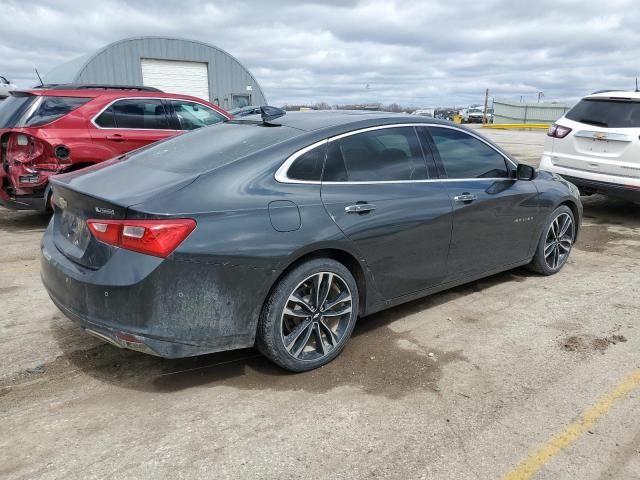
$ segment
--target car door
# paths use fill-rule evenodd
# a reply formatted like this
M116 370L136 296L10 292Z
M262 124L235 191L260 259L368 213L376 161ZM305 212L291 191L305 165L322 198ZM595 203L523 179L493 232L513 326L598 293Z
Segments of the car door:
M427 138L431 146L442 177L453 206L453 226L448 268L450 280L477 275L526 260L530 254L536 232L538 210L537 191L534 182L516 180L514 174L515 165L500 152L481 138L454 127L432 126L427 129L429 134Z
M426 160L414 126L396 126L369 129L340 136L329 141L321 189L321 197L327 211L347 237L351 239L374 276L379 290L386 300L422 290L442 282L446 275L446 262L451 232L451 204L446 191L439 182L429 180Z
M212 109L202 104L196 102L183 100L168 100L175 128L182 130L191 130L211 125L225 121L226 117Z
M95 143L101 145L116 155L128 152L176 134L177 130L171 128L164 100L151 98L128 98L115 101L100 113L92 122L96 128L92 132L92 137Z

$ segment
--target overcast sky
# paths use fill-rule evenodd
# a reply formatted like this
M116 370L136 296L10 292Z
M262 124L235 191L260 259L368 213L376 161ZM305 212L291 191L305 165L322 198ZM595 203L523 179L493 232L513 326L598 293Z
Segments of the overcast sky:
M547 100L571 99L601 88L631 88L640 70L640 11L635 0L580 1L540 0L533 2L490 0L404 1L254 1L236 0L214 1L20 0L0 0L0 72L22 88L35 85L34 66L42 73L59 64L126 37L146 35L177 36L211 43L231 53L250 69L263 88L270 104L379 102L418 106L459 105L482 101L485 87L496 97L535 100L540 90Z

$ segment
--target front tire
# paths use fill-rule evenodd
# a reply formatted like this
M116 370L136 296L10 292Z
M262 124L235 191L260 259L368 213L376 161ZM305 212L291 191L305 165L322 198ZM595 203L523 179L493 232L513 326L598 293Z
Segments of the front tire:
M576 235L575 217L570 208L565 205L562 205L553 211L546 223L534 256L529 266L530 269L542 275L551 275L557 273L564 265L567 261Z
M357 319L358 309L358 289L354 277L345 266L334 260L326 258L318 258L300 264L284 276L278 283L264 305L258 325L256 346L263 354L275 363L290 371L299 372L315 369L328 363L338 356L349 340Z

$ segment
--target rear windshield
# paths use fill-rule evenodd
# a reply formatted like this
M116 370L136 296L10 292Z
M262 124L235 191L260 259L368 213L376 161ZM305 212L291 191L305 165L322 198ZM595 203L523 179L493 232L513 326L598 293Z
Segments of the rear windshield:
M91 100L90 98L73 97L39 96L27 95L25 96L12 96L0 104L0 128L6 128L35 127L44 125L52 122L67 114Z
M36 98L33 96L22 96L18 97L10 96L5 100L0 103L0 128L12 128L17 126L20 119L25 113Z
M238 122L225 122L195 130L158 143L130 157L128 161L151 168L175 172L199 173L211 170L256 152L265 148L297 136L302 132L294 128L283 126L270 127L258 124Z
M595 99L583 99L565 115L567 119L591 125L609 128L640 128L640 102L627 101L623 100Z

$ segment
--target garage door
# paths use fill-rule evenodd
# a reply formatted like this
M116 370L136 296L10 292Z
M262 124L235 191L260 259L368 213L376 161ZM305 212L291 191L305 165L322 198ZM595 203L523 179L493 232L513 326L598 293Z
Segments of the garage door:
M177 93L195 96L209 101L209 95L208 72L207 63L179 61L148 59L141 59L143 85L158 88L168 93Z

